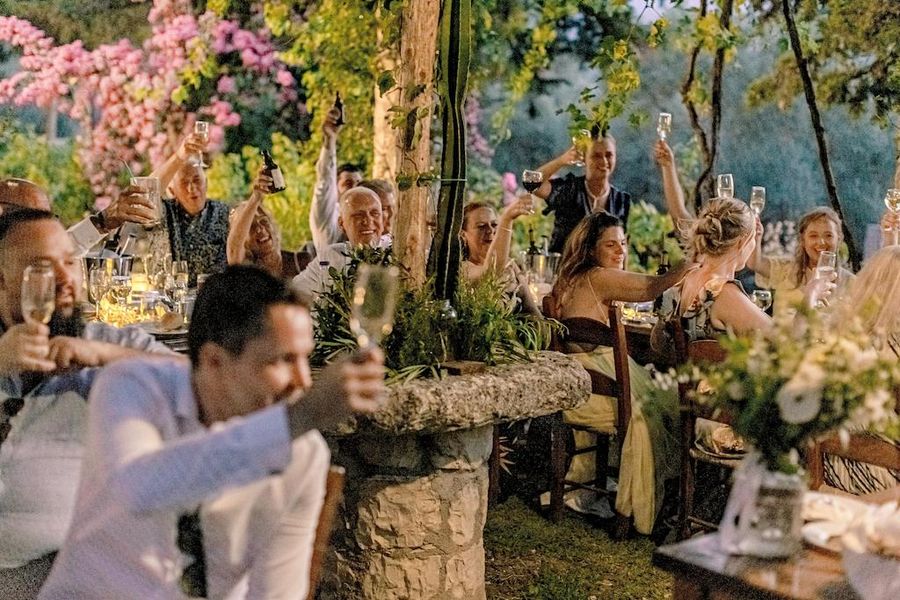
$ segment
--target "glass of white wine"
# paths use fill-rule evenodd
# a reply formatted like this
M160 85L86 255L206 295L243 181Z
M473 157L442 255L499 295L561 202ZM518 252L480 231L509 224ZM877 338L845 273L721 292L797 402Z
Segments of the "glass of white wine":
M200 140L204 145L208 143L209 139L209 123L205 121L199 120L194 123L194 132L200 139ZM209 166L204 161L203 153L202 151L198 153L198 166L205 168Z
M749 205L756 215L760 216L765 206L766 200L766 188L761 186L752 186Z
M887 190L884 200L885 205L887 209L894 213L900 212L900 189L896 188L892 188Z
M734 186L733 175L729 173L717 175L717 197L722 198L734 198Z
M56 287L56 278L52 264L46 260L39 260L25 268L23 273L21 295L21 309L24 320L29 323L39 323L48 324L55 309Z
M657 129L658 139L665 142L668 138L671 132L672 114L665 112L660 112L658 118Z
M380 345L381 341L392 329L399 288L399 273L397 268L378 265L360 264L358 270L352 298L350 324L351 330L356 337L360 348L371 348Z
M95 306L95 315L98 320L102 320L101 315L101 301L109 290L110 284L110 277L104 268L95 268L89 272L89 290L90 298L93 302Z
M571 165L579 168L585 166L585 156L590 150L592 141L590 131L585 129L580 129L571 139L574 147L578 154L578 158L570 163Z

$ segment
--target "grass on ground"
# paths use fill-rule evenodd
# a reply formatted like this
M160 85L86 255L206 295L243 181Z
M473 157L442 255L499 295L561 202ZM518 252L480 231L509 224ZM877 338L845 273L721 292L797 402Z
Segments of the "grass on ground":
M639 536L620 542L611 540L606 531L571 513L567 513L559 524L553 524L514 496L503 503L492 507L488 512L484 535L487 595L490 600L554 600L655 599L672 598L672 579L670 575L650 565L651 555L655 547L650 539Z

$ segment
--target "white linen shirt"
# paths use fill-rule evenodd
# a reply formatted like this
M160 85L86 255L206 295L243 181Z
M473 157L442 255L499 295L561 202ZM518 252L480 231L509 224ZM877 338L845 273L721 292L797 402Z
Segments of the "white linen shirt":
M307 304L312 305L320 294L333 285L333 281L329 274L329 269L333 267L339 272L345 269L350 261L349 256L351 249L349 242L342 242L328 246L321 250L304 271L293 278L292 287Z
M199 421L189 365L177 361L136 359L119 362L105 370L91 391L86 454L72 526L39 598L45 600L138 598L146 600L183 598L179 585L183 560L176 546L177 519L200 505L206 557L207 590L209 598L254 598L303 599L307 596L309 563L330 460L328 448L320 434L314 430L290 442L285 406L278 404L206 429Z
M88 394L100 368L81 368L50 374L25 395L21 378L17 374L0 378L0 401L13 397L24 398L24 405L20 412L10 420L10 433L0 448L0 569L17 568L60 548L71 520L81 466ZM86 325L82 338L116 344L128 348L171 354L169 350L139 327L118 328L95 321Z

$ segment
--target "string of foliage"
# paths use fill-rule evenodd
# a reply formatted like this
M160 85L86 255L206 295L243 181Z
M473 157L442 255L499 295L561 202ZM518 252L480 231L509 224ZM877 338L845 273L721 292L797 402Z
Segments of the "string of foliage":
M486 276L477 282L459 287L454 299L455 315L449 310L449 305L434 298L432 281L417 289L407 284L401 274L400 292L393 329L382 343L389 379L406 380L424 376L439 376L442 363L452 360L470 360L492 365L530 360L532 352L547 349L553 331L561 327L557 322L518 312L514 301L505 294L502 283L496 278ZM357 349L357 342L349 327L353 290L359 264L395 265L396 261L390 249L364 248L351 250L349 265L345 270L329 269L334 284L317 298L314 308L316 317L314 353L311 358L313 364L322 365L342 354Z

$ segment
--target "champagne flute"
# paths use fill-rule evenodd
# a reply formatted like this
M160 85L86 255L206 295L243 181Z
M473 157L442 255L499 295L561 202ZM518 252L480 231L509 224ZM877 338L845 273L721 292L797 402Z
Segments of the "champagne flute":
M887 190L884 200L885 205L887 209L894 213L900 212L900 189L896 188L892 188Z
M383 338L392 330L394 314L397 302L399 289L397 268L377 265L360 264L358 270L352 298L350 322L350 328L356 337L360 348L369 348L378 346Z
M761 311L765 312L772 306L772 294L770 290L765 290L759 289L752 292L752 300Z
M204 145L208 143L209 137L209 123L205 121L199 120L194 123L194 132L200 139ZM198 165L204 168L208 167L204 160L202 151L198 153Z
M579 168L585 166L585 157L590 148L591 140L591 135L589 130L581 129L571 138L574 147L578 153L579 157L570 163L571 165Z
M21 292L21 309L24 320L29 323L49 323L55 308L56 288L56 278L52 264L47 260L40 260L24 268Z
M111 279L110 291L111 291L118 304L123 306L127 303L131 290L131 277L127 275L114 275Z
M760 216L764 208L766 200L766 188L761 186L752 186L749 205L756 215Z
M528 191L531 198L532 207L529 211L529 214L534 214L534 205L535 201L534 192L543 184L543 175L541 171L531 170L524 170L522 176L522 183L524 188Z
M672 114L665 112L660 112L658 118L657 129L658 139L665 142L668 138L671 131Z
M178 261L173 261L172 266L172 272L175 278L175 283L177 288L188 289L189 271L188 261L184 260L180 260Z
M836 271L837 261L836 253L831 251L822 251L819 256L816 269L816 279L830 279Z
M95 268L89 272L89 294L95 306L95 315L97 320L101 320L101 309L100 304L102 299L109 290L110 281L109 277L104 269L100 268Z
M717 178L717 197L722 198L734 198L734 183L732 174L728 173L729 174L720 174Z

